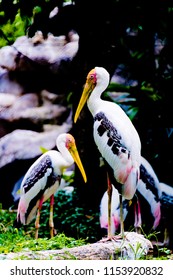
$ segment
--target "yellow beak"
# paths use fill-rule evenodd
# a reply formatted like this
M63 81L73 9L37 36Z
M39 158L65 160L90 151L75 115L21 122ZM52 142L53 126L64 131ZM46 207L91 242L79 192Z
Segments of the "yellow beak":
M84 87L84 89L77 108L76 111L74 118L74 122L75 124L77 120L80 114L80 113L86 102L89 97L90 94L95 86L94 84L90 82L90 83L87 81Z
M85 171L82 164L81 160L79 156L79 154L77 150L77 148L75 144L73 144L73 145L69 150L69 151L71 154L81 173L83 177L85 184L87 181L87 179Z

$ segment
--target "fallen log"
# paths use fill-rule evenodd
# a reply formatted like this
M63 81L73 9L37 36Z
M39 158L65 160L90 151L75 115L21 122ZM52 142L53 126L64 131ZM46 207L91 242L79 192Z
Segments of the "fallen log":
M47 260L102 260L125 259L129 259L134 260L139 259L147 255L147 254L152 247L152 243L142 235L134 232L125 232L125 236L126 236L125 240L120 239L114 240L104 241L99 241L95 243L71 248L65 248L58 250L31 251L25 251L18 253L0 254L0 259L6 259L10 260L14 259Z

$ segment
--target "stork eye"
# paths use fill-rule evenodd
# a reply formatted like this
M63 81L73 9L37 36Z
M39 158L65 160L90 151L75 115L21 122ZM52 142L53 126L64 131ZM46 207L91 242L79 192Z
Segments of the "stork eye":
M92 79L94 79L94 74L91 74L90 77Z

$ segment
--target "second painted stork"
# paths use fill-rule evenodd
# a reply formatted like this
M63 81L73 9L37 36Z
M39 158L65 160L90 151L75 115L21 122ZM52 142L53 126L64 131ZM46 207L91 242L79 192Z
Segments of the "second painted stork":
M139 168L141 160L141 144L139 136L131 121L121 107L115 103L103 100L101 96L108 86L110 80L110 76L106 69L100 67L96 67L88 73L85 86L74 117L74 122L76 122L85 103L87 100L87 105L94 119L93 131L95 143L103 158L108 168L108 174L110 181L108 179L108 188L107 190L109 199L108 200L108 239L113 238L111 231L111 200L112 190L111 183L117 188L120 195L120 200L121 210L120 214L121 226L121 235L124 239L124 229L122 207L122 197L123 197L129 200L134 196L139 178Z
M61 177L63 173L64 169L69 168L75 161L83 177L85 182L87 181L86 175L78 153L76 146L74 137L71 134L65 133L59 135L56 141L56 145L59 151L53 150L48 151L39 157L33 164L29 169L23 179L21 184L19 205L18 203L17 221L24 225L28 225L35 216L37 211L36 221L35 222L36 232L35 237L38 238L38 233L40 218L40 212L43 204L46 200L50 198L50 216L49 220L50 232L51 237L53 237L54 233L53 213L54 195L58 189L61 181Z
M171 220L172 220L173 206L173 187L165 183L161 182L160 182L161 200L161 207L163 224L164 232L164 237L163 246L167 246L172 249L173 249L173 226Z
M123 198L123 213L124 211L123 220L130 217L127 215L131 208L131 204L133 203L134 207L134 222L134 227L136 231L140 231L142 224L146 223L148 224L150 219L146 207L149 207L151 215L152 224L151 226L154 231L160 223L161 219L161 198L166 196L162 195L161 185L163 186L163 184L159 183L157 176L149 162L145 158L141 157L140 174L140 179L139 179L135 196L135 201L131 202L130 204L128 200ZM119 196L117 191L113 186L111 214L112 226L111 228L112 234L119 230L120 222L120 205ZM106 229L108 228L108 211L107 207L108 199L107 192L105 192L101 200L100 207L100 224L101 228ZM146 208L143 209L143 204ZM142 203L146 201L148 203ZM167 188L163 187L164 190ZM165 191L166 195L168 192Z
M152 227L155 230L158 226L160 222L161 218L161 196L160 183L158 178L153 168L149 162L143 157L141 157L140 174L140 179L138 183L137 189L137 193L138 197L140 193L144 200L146 200L150 208L151 216L152 216L154 221ZM145 208L144 211L142 212L145 212Z

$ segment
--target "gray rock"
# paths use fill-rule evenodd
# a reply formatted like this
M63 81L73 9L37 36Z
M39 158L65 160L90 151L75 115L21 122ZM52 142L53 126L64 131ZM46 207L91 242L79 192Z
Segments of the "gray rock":
M13 104L14 106L14 104L17 99L17 97L15 95L6 93L0 93L0 113L2 109L5 108L11 107Z
M7 69L2 69L0 66L0 93L9 93L14 95L19 96L24 92L24 89L22 85L18 83L14 77L12 77Z
M38 130L43 130L43 125L47 123L57 124L61 124L66 118L69 112L68 108L61 105L51 103L51 99L55 98L54 94L49 93L49 95L47 91L47 97L44 92L44 97L41 101L39 95L33 93L25 94L17 98L13 99L11 95L0 94L0 120L6 121L6 123L11 125L14 123L17 128L28 128L27 126L29 125L29 129ZM11 101L11 106L9 105ZM39 104L42 103L42 105Z
M43 39L42 33L39 30L32 39L26 36L19 37L12 46L6 46L0 49L0 66L8 70L13 71L19 69L20 71L24 69L24 70L29 69L30 61L34 61L41 64L47 65L56 63L57 61L61 61L63 58L72 60L76 54L78 50L78 46L79 38L78 34L71 32L69 35L69 41L66 41L65 36L60 36L56 37L51 34L49 34L47 39ZM27 58L30 60L26 61L26 59ZM28 62L29 64L25 63Z
M61 126L57 126L57 125L49 127L50 128L45 131L40 133L28 130L20 130L18 129L6 135L0 139L0 168L16 160L21 160L34 158L42 154L40 147L43 147L49 150L55 147L55 142L58 135L62 133L70 131L71 125L67 123L63 123Z

